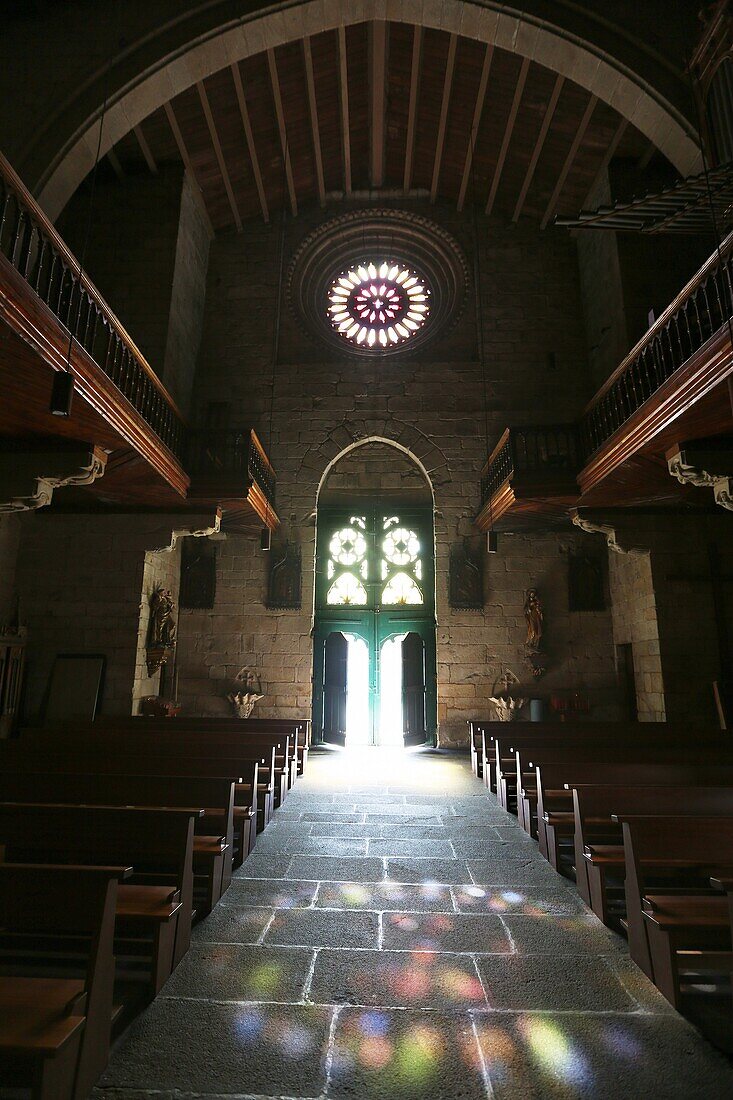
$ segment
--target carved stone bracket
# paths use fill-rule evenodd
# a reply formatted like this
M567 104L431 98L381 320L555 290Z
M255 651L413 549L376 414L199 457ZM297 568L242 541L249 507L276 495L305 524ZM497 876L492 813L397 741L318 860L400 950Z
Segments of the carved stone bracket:
M46 455L40 454L22 454L4 453L0 462L0 486L7 485L4 493L0 487L0 493L10 498L0 502L0 515L35 510L50 505L55 490L70 486L85 486L92 483L104 474L107 461L107 453L99 447L88 447ZM41 462L68 470L73 466L73 471L39 475L29 472L29 465L35 470Z
M712 474L703 469L698 468L685 462L683 452L678 452L668 458L668 468L670 475L683 485L690 485L712 489L715 503L726 510L733 511L733 478L723 475Z
M600 534L604 536L609 549L620 554L631 555L642 555L647 553L645 549L633 548L627 549L618 544L615 527L605 524L595 523L582 516L578 509L571 509L570 516L573 524L585 532L591 534Z
M174 523L185 517L170 517L170 525L165 531L164 538L168 539L167 544L155 546L150 549L150 553L166 553L174 549L179 538L190 537L208 537L220 533L222 513L220 508L204 515L198 514L192 516L189 526L174 526Z

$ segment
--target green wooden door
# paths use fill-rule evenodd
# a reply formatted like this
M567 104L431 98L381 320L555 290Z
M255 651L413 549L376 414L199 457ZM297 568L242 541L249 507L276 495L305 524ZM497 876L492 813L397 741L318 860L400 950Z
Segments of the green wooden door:
M358 659L351 664L352 673L351 698L352 722L360 725L360 739L366 727L368 743L377 744L384 740L384 701L387 681L393 682L394 668L382 669L382 655L389 652L391 661L397 659L394 649L384 650L385 642L410 638L401 657L402 700L392 705L393 721L399 723L409 743L434 742L437 710L435 652L434 570L432 513L429 508L400 508L378 499L360 500L353 508L320 508L318 514L313 694L313 727L315 739L344 743L333 735L332 687L338 675L329 664L329 652L339 648L328 640L335 631L343 634L354 648ZM362 668L361 645L365 644L367 668ZM417 671L422 660L422 690Z

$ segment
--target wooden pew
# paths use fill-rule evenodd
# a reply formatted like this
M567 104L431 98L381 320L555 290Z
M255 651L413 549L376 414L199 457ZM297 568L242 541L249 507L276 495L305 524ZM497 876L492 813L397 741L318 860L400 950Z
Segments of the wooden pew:
M254 844L258 812L268 821L272 810L272 788L269 783L259 784L259 754L242 754L237 760L223 759L212 760L207 755L185 756L170 751L155 755L144 750L134 753L129 748L114 753L98 743L80 751L45 748L39 745L31 746L21 740L0 742L0 764L4 769L19 772L56 770L65 773L87 773L91 770L105 774L142 774L159 776L227 778L235 783L235 826L248 841L248 848L235 850L235 867L248 853Z
M584 900L604 924L610 924L613 917L612 902L623 892L624 864L622 828L611 818L615 814L698 816L733 816L733 787L659 785L655 786L633 785L634 775L630 774L624 785L604 786L575 784L572 790L575 822L574 845L577 889ZM616 888L608 886L611 879L619 883Z
M538 829L539 850L557 871L562 862L562 846L574 852L575 821L572 790L577 785L710 787L733 785L733 764L714 763L705 755L684 759L678 755L666 756L659 750L651 761L646 754L623 764L583 760L550 762L537 766L534 792L528 792L536 797Z
M210 911L228 887L231 879L234 838L234 784L232 780L201 777L182 777L134 775L39 773L8 773L0 774L0 802L27 802L121 806L199 808L203 815L196 823L193 860L195 887L197 881L203 881L203 889L197 892L196 909L202 915Z
M73 806L30 803L2 803L0 807L0 840L8 863L47 863L97 865L133 864L135 875L118 890L116 936L131 945L143 935L149 939L149 978L151 993L156 993L188 949L193 915L193 829L200 810Z
M118 881L130 872L123 867L46 866L0 865L0 944L4 956L0 973L0 1078L6 1087L31 1087L33 1100L84 1100L108 1062L113 1007L114 965L113 944ZM59 977L59 953L73 936L71 953L66 945L66 959L73 955L74 970L82 970L78 978ZM55 950L49 953L49 937Z
M661 817L618 814L613 816L622 824L625 862L626 926L631 957L674 1005L679 1001L679 975L683 961L677 954L688 946L695 950L731 951L730 930L725 899L713 895L709 883L710 877L733 875L733 817L694 817L694 828L689 817ZM699 970L705 963L699 956L695 961Z
M622 766L626 764L645 765L699 762L733 766L733 754L727 746L715 741L684 742L677 744L655 740L639 742L616 739L611 742L594 745L573 743L553 746L552 749L519 747L515 754L516 783L520 822L527 831L536 836L542 852L547 856L550 849L543 812L550 808L546 802L541 806L541 797L537 785L537 766L554 767L556 771L566 764L604 767ZM572 827L572 799L560 792L555 797L555 809L568 811L568 821Z

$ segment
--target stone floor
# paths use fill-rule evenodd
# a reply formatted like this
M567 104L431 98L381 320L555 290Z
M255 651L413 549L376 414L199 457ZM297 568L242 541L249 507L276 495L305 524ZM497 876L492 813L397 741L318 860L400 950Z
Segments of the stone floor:
M536 847L456 757L374 750L311 756L307 779L300 782L258 843L220 905L195 931L193 946L156 1001L123 1038L97 1091L97 1100L143 1100L149 1095L305 1098L385 1098L568 1100L652 1100L733 1095L731 1067L673 1010L629 960L624 941L603 927L584 907L573 888L542 860Z

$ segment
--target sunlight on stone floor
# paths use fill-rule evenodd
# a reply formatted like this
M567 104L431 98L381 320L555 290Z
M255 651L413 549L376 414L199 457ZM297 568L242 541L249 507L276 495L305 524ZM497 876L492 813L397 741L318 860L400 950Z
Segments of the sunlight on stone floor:
M552 871L531 841L471 774L465 758L443 754L363 748L312 754L306 779L298 782L215 911L195 929L192 947L155 1002L122 1039L96 1092L97 1100L186 1100L195 1096L339 1100L475 1100L681 1100L733 1094L731 1066L676 1013L629 960L625 942L602 926L583 905L572 885Z

